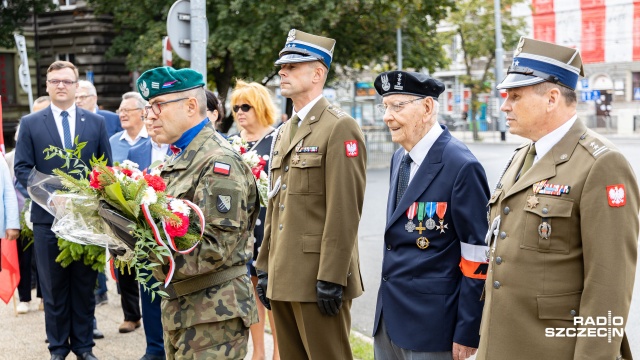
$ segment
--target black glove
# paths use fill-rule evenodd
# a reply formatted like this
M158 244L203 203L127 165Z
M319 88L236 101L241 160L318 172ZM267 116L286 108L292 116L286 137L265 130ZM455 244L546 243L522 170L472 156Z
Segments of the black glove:
M334 316L338 314L342 304L343 289L342 285L320 280L317 280L317 303L320 310L321 314L328 316Z
M270 301L267 297L268 274L268 273L258 270L257 273L258 280L257 284L256 289L259 299L266 309L271 310Z

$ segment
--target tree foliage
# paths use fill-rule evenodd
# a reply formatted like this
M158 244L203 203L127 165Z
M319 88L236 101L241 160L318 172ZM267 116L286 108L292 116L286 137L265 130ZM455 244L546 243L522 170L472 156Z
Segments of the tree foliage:
M55 6L51 0L8 0L5 7L2 1L0 1L0 47L11 48L15 47L15 40L13 34L15 32L22 32L22 25L33 15L33 11L39 14L55 8Z
M436 35L436 24L447 15L447 9L453 6L454 0L412 0L408 1L362 0L301 0L285 3L275 0L207 0L207 15L209 26L209 39L207 51L209 88L216 88L221 96L225 97L235 78L242 78L264 83L278 72L273 63L284 46L287 33L292 28L337 39L337 43L334 53L334 63L357 70L372 64L383 64L386 68L394 67L396 48L396 28L401 25L403 30L404 58L403 62L405 67L434 69L448 64ZM108 53L113 56L127 55L127 65L129 69L143 71L149 68L161 65L161 37L166 34L166 17L173 0L89 0L96 11L113 14L117 35ZM174 56L174 67L183 67L189 64Z
M460 78L464 86L471 89L471 104L472 114L476 114L480 106L478 100L478 94L491 92L491 80L494 80L495 56L496 43L495 38L495 16L493 0L463 0L455 2L458 10L449 14L447 22L453 25L454 30L440 34L444 41L452 41L455 35L459 36L461 49L467 74ZM507 51L515 48L524 31L525 24L523 18L516 18L511 15L511 7L515 4L525 2L522 0L501 0L501 23L503 40L502 47ZM480 77L472 76L472 70L477 69L479 64L482 71ZM474 120L474 139L478 140L477 125ZM469 120L473 120L476 116L472 116Z

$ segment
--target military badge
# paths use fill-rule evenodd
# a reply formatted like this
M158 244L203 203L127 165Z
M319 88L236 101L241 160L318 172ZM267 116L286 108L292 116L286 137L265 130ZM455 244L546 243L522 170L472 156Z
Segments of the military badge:
M540 237L544 239L549 239L551 234L551 226L547 221L543 221L538 227L538 232Z
M403 90L402 79L402 73L398 73L397 78L396 85L394 85L394 89L397 90Z
M606 190L608 199L608 203L610 207L621 207L626 205L626 199L625 188L623 184L618 184L616 185L607 186Z
M355 140L344 141L345 147L345 152L347 157L357 157L358 155L358 142Z
M430 243L429 240L425 237L419 237L416 242L417 247L422 250L427 249Z
M318 153L318 147L316 146L304 146L306 147L302 147L296 152L303 153Z
M534 209L539 203L539 201L536 195L529 195L527 199L527 208Z
M144 97L148 97L150 92L149 87L148 89L147 85L145 81L142 81L139 85L139 89L141 93Z
M232 197L228 195L218 195L217 200L217 204L216 206L219 212L223 213L227 213L231 208L231 203Z
M381 76L382 88L384 91L388 91L390 88L390 84L388 78L388 74L387 76L386 74Z
M295 29L291 29L288 34L287 38L287 42L291 42L291 41L295 40L295 35L296 31Z

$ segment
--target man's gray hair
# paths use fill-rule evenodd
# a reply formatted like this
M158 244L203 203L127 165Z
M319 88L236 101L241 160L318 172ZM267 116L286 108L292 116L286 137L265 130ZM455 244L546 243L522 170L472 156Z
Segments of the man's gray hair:
M97 94L95 86L90 82L86 80L79 80L78 83L78 87L81 89L86 89L89 91L89 95L97 96Z
M204 116L206 116L207 105L207 101L206 94L204 87L197 87L199 88L192 89L185 92L184 96L190 97L194 97L196 99L199 109L199 115Z
M137 107L141 109L145 107L146 104L147 106L147 101L136 91L131 91L133 92L128 92L122 95L122 100L135 99Z

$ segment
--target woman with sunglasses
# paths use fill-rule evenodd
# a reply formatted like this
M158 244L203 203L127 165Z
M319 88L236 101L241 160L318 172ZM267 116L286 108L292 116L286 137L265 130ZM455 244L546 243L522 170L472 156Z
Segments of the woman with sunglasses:
M240 131L239 133L231 136L239 136L248 143L248 151L254 150L266 161L265 170L269 169L269 159L272 140L276 132L272 125L275 121L276 111L269 92L267 88L260 84L255 82L248 83L242 80L238 80L231 96L231 106L234 118ZM265 359L264 333L265 315L265 306L257 300L259 322L251 326L250 330L253 346L253 360ZM254 247L253 261L247 265L255 291L257 283L257 274L253 263L256 259L263 239L266 209L262 207L254 231L255 242ZM273 359L279 359L275 327L271 311L269 311L270 324L274 340L274 350Z

